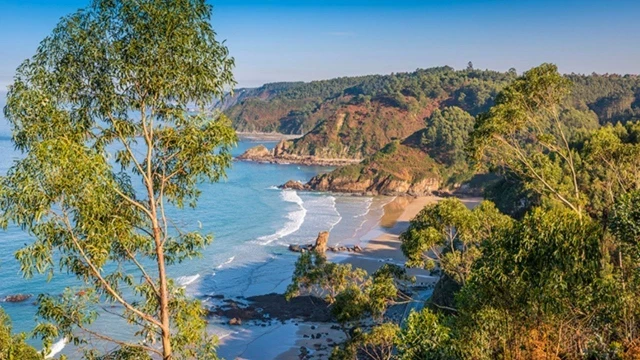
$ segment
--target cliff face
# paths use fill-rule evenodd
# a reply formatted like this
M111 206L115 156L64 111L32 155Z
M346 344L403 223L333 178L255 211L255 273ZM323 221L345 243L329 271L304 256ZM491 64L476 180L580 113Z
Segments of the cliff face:
M286 101L276 100L270 101L251 99L245 102L242 107L233 108L227 113L233 118L236 129L240 131L278 131L289 134L304 133L302 137L290 141L283 149L283 154L331 159L339 158L346 159L360 159L372 155L394 139L403 139L418 130L424 127L424 118L428 117L434 109L438 107L438 102L434 100L426 100L408 110L397 108L380 101L371 101L364 103L353 103L354 98L350 96L343 96L321 104L303 120L298 118L293 109L300 105L298 101Z
M239 160L260 162L267 163L292 164L328 166L340 166L352 164L361 161L357 159L323 158L310 155L298 155L287 152L290 141L282 140L273 150L269 150L263 145L259 145L249 149L236 158Z
M438 166L426 153L418 148L397 142L393 142L359 164L354 164L342 167L330 173L318 175L310 180L303 188L318 191L326 191L378 195L397 195L406 194L418 196L427 195L439 189L441 181Z
M438 107L438 102L433 99L419 103L417 101L412 109L406 110L390 106L382 102L376 101L359 104L344 104L336 107L332 106L321 106L318 112L323 114L316 123L317 125L302 137L291 141L287 146L286 153L300 155L311 155L323 158L337 158L362 159L372 155L393 140L402 140L420 129L424 128L424 119L429 116L434 109Z

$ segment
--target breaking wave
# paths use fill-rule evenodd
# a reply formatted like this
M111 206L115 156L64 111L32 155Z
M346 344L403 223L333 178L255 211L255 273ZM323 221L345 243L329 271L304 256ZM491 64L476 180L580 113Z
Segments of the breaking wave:
M288 213L286 216L288 220L281 229L270 235L262 236L257 239L261 245L268 245L274 241L289 235L299 230L305 220L307 210L304 206L304 202L298 195L296 191L292 190L283 190L280 195L284 201L297 204L298 208Z

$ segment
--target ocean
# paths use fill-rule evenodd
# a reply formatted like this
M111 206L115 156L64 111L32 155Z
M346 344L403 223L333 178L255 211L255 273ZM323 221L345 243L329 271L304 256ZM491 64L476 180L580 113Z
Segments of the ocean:
M202 194L196 209L170 210L171 219L185 229L197 229L214 235L214 242L203 251L203 257L169 268L169 275L185 287L189 295L204 299L209 295L221 294L227 297L246 297L274 292L283 293L290 281L297 255L288 251L288 245L312 243L320 231L330 231L330 244L360 244L365 234L374 229L383 212L383 207L390 199L379 197L359 197L322 193L311 193L277 189L277 185L291 179L305 181L317 174L328 171L332 168L322 167L234 162L227 179L218 183L201 185ZM58 272L49 283L44 275L28 279L22 277L14 252L31 241L28 235L20 229L11 226L5 231L0 231L0 276L3 280L0 289L0 298L13 294L60 294L65 287L79 284L73 276ZM222 342L219 352L225 358L235 358L239 343L253 341L260 333L245 329L235 329L213 321L209 330L223 338L235 338L236 342ZM12 317L14 331L30 331L34 328L36 307L32 300L19 303L0 303L0 307ZM4 175L13 162L21 155L13 149L5 121L0 118L0 175ZM275 142L242 140L233 151L235 157L247 149L261 143L269 147L275 146ZM117 320L102 317L94 326L98 329L117 329ZM74 357L73 349L60 343L56 344L59 350ZM40 346L37 341L31 340L35 346Z

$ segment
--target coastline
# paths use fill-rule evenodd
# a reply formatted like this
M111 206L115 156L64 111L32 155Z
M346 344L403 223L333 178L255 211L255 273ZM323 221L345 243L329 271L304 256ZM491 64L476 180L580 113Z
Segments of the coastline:
M296 139L301 137L304 135L297 135L285 134L274 132L268 132L270 133L262 132L236 132L236 133L240 139L255 141L270 141L291 140Z
M323 316L312 316L318 310L327 311L326 305L315 303L323 309L308 305L294 304L285 310L289 305L283 304L284 299L281 292L247 297L218 299L227 310L214 314L223 320L215 320L225 331L219 334L222 347L220 355L228 358L243 359L265 358L274 359L328 359L336 345L347 339L337 323ZM347 263L372 273L385 264L394 264L403 267L406 260L401 250L400 234L407 229L411 220L427 205L435 203L445 198L434 196L411 197L406 196L376 198L380 205L379 210L369 214L368 225L353 238L343 244L350 246L359 245L363 252L328 253L330 261ZM409 275L416 277L415 290L415 303L396 307L389 316L400 322L413 309L419 310L424 302L429 297L438 278L424 269L407 269ZM333 245L341 245L345 240L338 235L330 236L329 243ZM482 199L461 199L470 207L474 206ZM236 318L242 318L241 326L229 326L229 321ZM256 308L260 312L265 312L267 316L255 316L251 314Z
M376 226L362 237L360 246L364 249L359 253L351 253L336 255L333 260L350 264L355 268L362 268L370 274L386 263L390 263L403 266L406 260L401 249L400 234L408 228L410 222L425 206L436 203L444 199L443 197L433 196L410 197L406 196L398 196L385 205L383 215L379 218ZM328 359L334 344L345 340L344 334L336 328L336 323L304 323L298 327L290 349L276 357L276 359L287 359L298 358L303 347L309 351L311 359ZM439 278L431 275L423 269L407 269L408 274L416 277L416 285L424 287L433 287ZM482 199L480 198L461 198L467 207L474 208Z

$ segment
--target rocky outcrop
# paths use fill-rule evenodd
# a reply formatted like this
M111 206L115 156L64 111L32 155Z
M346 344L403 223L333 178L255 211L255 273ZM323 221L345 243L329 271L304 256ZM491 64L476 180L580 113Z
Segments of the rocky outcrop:
M284 184L279 186L280 189L300 190L308 190L308 187L304 184L298 181L293 180L289 180Z
M329 237L329 232L325 231L319 233L317 238L315 242L314 249L316 251L319 253L325 253L327 248L327 245Z
M288 152L290 141L286 140L281 140L272 151L270 150L263 145L259 145L249 149L235 159L237 160L252 161L264 163L291 164L322 166L342 166L360 162L360 159L338 159L326 158L308 155L305 156L292 154Z
M329 232L324 231L319 233L317 238L314 244L301 245L293 244L289 245L289 250L293 252L303 253L313 251L323 254L328 250L332 252L362 252L363 250L360 246L356 245L350 247L346 246L328 246Z
M9 295L3 298L1 302L5 302L14 303L23 302L31 298L33 296L30 294L15 294L13 295Z
M242 160L262 161L266 161L273 157L273 153L267 148L263 145L259 145L246 150L244 153L237 157L237 159Z
M408 180L396 179L390 175L367 178L359 177L357 178L336 176L332 173L319 175L311 179L308 183L304 185L304 190L323 191L360 194L365 195L388 195L392 196L399 195L424 196L430 195L440 187L440 179L434 176L414 182Z

